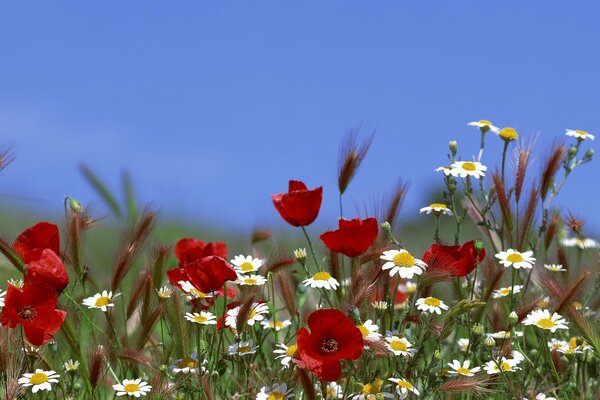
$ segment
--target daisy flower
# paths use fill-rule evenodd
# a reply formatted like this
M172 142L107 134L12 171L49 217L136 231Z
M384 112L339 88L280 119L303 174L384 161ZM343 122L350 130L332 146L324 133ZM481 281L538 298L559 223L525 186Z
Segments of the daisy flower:
M437 298L433 297L428 297L426 298L420 298L416 301L417 309L418 309L424 312L436 313L441 316L441 309L448 310L448 306L444 302Z
M352 394L351 397L352 400L375 400L382 397L385 398L391 398L395 397L394 394L387 392L382 392L383 387L385 382L377 377L371 382L363 385L359 393Z
M409 355L410 351L410 347L412 347L412 345L407 339L403 337L393 336L388 336L384 339L387 341L387 348L397 356L400 355L405 356Z
M499 339L507 339L514 335L515 337L519 337L523 336L523 332L513 331L499 331L497 332L488 334L488 336L491 336L492 338Z
M251 275L243 276L245 275L240 275L239 274L238 279L235 283L239 284L240 285L248 285L259 286L264 285L267 281L267 279L260 275Z
M544 268L552 272L563 272L567 271L563 266L562 264L546 264L545 263Z
M557 351L562 348L569 345L568 344L566 341L563 341L558 339L552 338L551 340L547 342L548 347L550 351Z
M507 141L513 141L517 139L518 139L518 134L514 128L508 127L504 127L506 128L502 128L498 133L498 136L504 140Z
M91 297L84 299L82 303L90 308L98 308L105 312L109 309L106 307L114 307L113 299L120 295L118 294L113 295L112 291L108 291L104 290L102 293L98 293Z
M233 258L230 262L234 267L235 271L239 274L244 274L252 272L258 271L263 264L263 260L250 256L238 255Z
M198 357L197 353L193 352L189 357L183 357L185 358L175 360L174 363L170 367L173 373L183 373L181 374L197 373L199 369Z
M370 304L377 310L384 310L388 309L389 305L388 302L384 301L376 301Z
M516 285L513 287L507 287L494 290L493 295L492 293L493 298L500 298L508 296L512 293L519 293L523 287L523 285Z
M7 293L8 292L4 291L0 290L0 307L4 307L5 303L4 304L4 299Z
M486 363L483 368L488 375L493 375L498 374L502 372L514 372L519 369L517 360L511 359L507 359L504 357L500 360L491 360Z
M185 319L189 321L197 324L206 325L213 325L217 323L215 315L209 312L202 311L199 313L193 313L187 312L185 315Z
M303 283L305 286L309 286L313 288L323 288L327 290L336 290L340 283L327 272L317 272L310 278L304 280Z
M453 360L453 362L447 365L452 369L448 372L452 375L474 376L474 374L480 371L481 367L470 368L470 360L465 360L462 364L457 360Z
M433 203L428 206L424 207L420 209L420 213L432 214L432 211L434 215L439 216L444 214L445 215L453 215L452 211L444 204L442 203Z
M390 250L384 251L380 258L385 261L381 269L386 270L390 269L389 276L392 277L397 274L402 278L408 279L412 279L414 275L421 275L427 266L423 261L412 256L408 251L403 249L399 250Z
M558 349L559 352L568 355L584 353L581 349L577 344L577 338L573 336L569 342L565 342L564 345L559 348Z
M585 238L573 237L571 238L562 239L560 242L561 245L567 247L578 247L581 249L596 248L600 248L600 243L595 240L590 238Z
M500 264L507 268L512 266L513 268L518 269L522 268L527 269L531 269L536 259L532 257L533 251L520 252L511 248L506 251L502 251L494 256L499 259Z
M62 364L66 372L71 373L75 373L79 367L80 364L79 361L74 361L71 359L70 359Z
M468 176L471 176L478 179L484 176L487 169L487 167L479 162L475 161L458 161L451 164L451 170L450 172L452 176L464 178Z
M401 397L406 395L410 392L418 396L419 392L410 382L405 379L397 378L389 378L390 381L396 384L396 388Z
M376 341L377 339L378 341L381 336L381 334L377 332L379 328L379 327L372 322L370 319L365 321L362 325L358 325L357 327L361 332L364 340Z
M534 325L541 329L550 330L553 334L558 329L568 329L568 322L563 319L564 318L557 313L553 313L552 316L547 308L542 310L535 310L528 314L523 321L523 325Z
M298 260L305 260L307 257L307 252L305 248L297 248L299 249L295 249L293 252L294 257Z
M178 283L183 291L188 295L188 299L200 299L203 305L209 304L204 299L212 297L212 294L209 294L202 292L194 286L191 282L187 281L179 281Z
M269 387L266 386L261 388L260 392L257 394L256 399L259 400L269 400L273 399L282 400L294 397L293 396L292 390L287 388L287 385L284 383L280 384L275 384Z
M274 320L268 319L270 320L264 320L259 323L263 326L263 329L273 329L276 331L280 331L280 330L289 326L292 324L290 320Z
M251 338L250 340L242 342L234 343L228 347L228 355L236 355L240 356L249 354L253 354L257 351L258 346L253 347L253 342Z
M436 172L443 172L445 176L449 176L452 175L452 169L451 167L443 166L441 167L439 167L434 170Z
M22 377L18 379L17 383L24 387L31 387L32 393L36 393L41 390L52 391L51 383L58 383L59 374L52 370L48 371L45 371L41 369L36 369L34 373L25 373Z
M467 338L461 338L457 341L460 351L465 352L466 352L469 346L469 339Z
M547 396L543 393L539 393L540 394L536 395L536 398L534 399L539 400L558 400L554 397L549 397Z
M325 389L326 391L325 395L325 399L342 399L343 397L343 391L344 393L343 387L335 382L331 382L326 385Z
M164 286L156 290L157 294L160 297L158 298L165 299L170 298L173 293L173 290L167 286Z
M150 391L152 387L146 382L138 378L134 380L132 379L124 379L121 384L116 384L112 386L115 391L117 396L124 396L124 395L137 397L144 396Z
M417 283L416 283L412 281L406 281L404 285L405 289L405 292L411 294L415 292L417 288Z
M250 310L248 314L246 323L252 327L257 321L261 321L265 318L263 314L267 314L269 310L267 304L263 303L253 303ZM238 306L227 311L225 322L226 326L236 329L237 318L240 310L242 306Z
M287 347L285 344L277 344L277 348L273 352L279 355L274 358L277 359L281 359L281 365L287 368L292 360L293 359L298 359L299 355L298 354L297 344L293 344Z
M492 122L487 120L480 120L478 121L470 122L466 125L479 128L481 132L486 132L489 130L497 134L500 132L500 129L492 124Z
M579 130L566 129L566 135L569 136L574 137L581 140L588 140L586 139L594 140L595 136L585 131Z

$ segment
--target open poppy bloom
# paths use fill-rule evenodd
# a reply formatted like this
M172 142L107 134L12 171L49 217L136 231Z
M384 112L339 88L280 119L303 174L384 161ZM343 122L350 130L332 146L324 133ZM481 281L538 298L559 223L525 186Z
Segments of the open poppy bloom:
M325 232L320 237L327 248L334 252L343 254L349 257L355 257L364 253L372 244L377 237L378 233L378 226L376 218L369 218L362 220L358 218L350 220L339 219L339 230Z
M344 313L336 309L321 309L312 313L307 320L310 331L303 327L298 333L297 345L300 357L305 366L320 379L328 381L337 381L341 374L341 368L340 359L356 360L361 356L364 346L362 333Z
M39 346L49 341L55 334L63 323L66 316L66 311L55 309L57 301L57 294L51 286L38 282L26 283L22 289L9 284L5 301L5 305L0 316L0 321L4 327L14 328L18 324L23 326L26 337L32 345Z
M288 193L272 195L272 200L275 207L284 220L290 224L297 227L309 225L315 220L319 213L322 200L322 186L312 190L308 190L307 186L301 181L290 180L289 183Z
M428 272L436 274L441 274L459 277L464 277L474 270L477 264L481 263L485 256L485 251L483 248L478 254L475 248L474 241L470 241L458 246L449 246L437 244L433 244L426 252L423 256L422 260L429 265Z
M182 267L185 265L209 256L218 256L227 259L227 247L226 243L222 242L206 243L201 240L190 238L183 238L178 241L175 246L175 255L179 261L179 266Z
M221 289L226 281L233 281L237 280L237 274L230 264L224 259L218 256L209 256L187 264L183 267L172 269L167 271L167 275L171 283L177 286L183 290L180 282L189 282L200 292L207 294Z
M52 250L56 255L60 255L60 248L59 231L56 225L45 222L41 222L22 232L16 239L12 246L13 250L19 255L25 264L40 259L43 250L48 249Z
M50 285L56 290L60 292L68 285L69 279L64 265L56 253L48 248L42 251L39 259L32 261L28 264L27 263L25 282L41 282Z

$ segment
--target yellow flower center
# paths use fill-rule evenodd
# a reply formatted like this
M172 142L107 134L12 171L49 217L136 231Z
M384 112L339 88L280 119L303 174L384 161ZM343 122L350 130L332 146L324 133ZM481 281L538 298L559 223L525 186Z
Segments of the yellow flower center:
M399 380L401 381L398 381L397 385L401 387L409 390L413 388L413 385L408 382L404 380Z
M576 130L574 131L582 136L584 136L584 137L588 135L588 132L580 130Z
M37 385L42 384L48 381L48 376L44 373L35 373L31 376L30 381L30 383L34 385Z
M246 272L252 271L254 270L254 266L249 262L245 262L241 264L239 268L243 271Z
M280 321L275 321L270 323L271 327L275 328L279 328L279 329L283 328L283 323Z
M365 338L369 335L370 331L365 327L362 325L356 327L361 331L363 338Z
M325 272L317 272L313 277L314 280L323 280L325 281L330 279L331 277L331 275L329 273Z
M508 362L504 361L500 364L500 369L503 371L508 371L512 370L512 368L510 364Z
M284 394L283 394L280 392L273 392L268 396L268 400L284 400L285 398Z
M193 359L190 357L186 357L183 359L177 364L178 368L182 369L184 368L188 368L192 369L197 367L197 362Z
M543 318L536 322L536 325L541 328L546 329L550 329L554 327L556 325L554 321L551 320L553 319L547 318Z
M414 257L408 252L400 252L393 257L393 262L395 266L408 268L414 266L416 261Z
M492 125L492 122L487 120L481 120L480 119L479 124L483 125L488 126L488 127Z
M407 346L404 342L399 340L395 340L390 343L390 346L393 350L398 351L402 351L406 352L407 350Z
M200 323L204 323L208 321L208 318L204 316L200 315L195 315L193 318L195 322Z
M518 139L518 135L515 129L513 128L508 127L501 130L500 129L499 136L503 139L508 141L512 141Z
M465 162L462 164L462 168L467 171L474 171L477 169L475 164L472 162Z
M103 296L96 299L95 304L96 307L101 307L110 304L111 300L110 298L106 296Z
M429 297L424 300L424 303L429 306L435 307L439 307L441 303L441 300L438 299L433 297Z
M362 390L362 394L367 395L372 395L380 393L381 386L383 385L383 380L379 378L377 378L372 382L363 386Z
M430 204L430 207L433 208L447 209L447 206L445 204L439 203L434 203Z
M519 253L512 253L507 256L506 260L513 263L521 262L524 260L522 255Z
M461 367L457 369L457 373L463 375L469 375L471 374L471 370L467 368Z
M204 298L208 296L204 293L195 288L192 288L189 293L193 295L194 297L199 298Z
M123 391L127 393L134 393L139 391L140 389L139 385L135 383L130 383L126 385L125 385Z
M238 353L247 353L251 351L251 347L249 346L240 346L238 349Z
M499 291L499 292L502 296L506 296L506 295L510 294L511 290L510 288L501 288Z
M257 313L256 312L255 310L250 310L249 314L248 315L248 320L249 320L255 317Z
M297 358L297 345L295 344L291 345L286 349L286 355L293 358Z
M243 281L247 284L252 285L256 285L257 283L257 279L251 278L247 278Z

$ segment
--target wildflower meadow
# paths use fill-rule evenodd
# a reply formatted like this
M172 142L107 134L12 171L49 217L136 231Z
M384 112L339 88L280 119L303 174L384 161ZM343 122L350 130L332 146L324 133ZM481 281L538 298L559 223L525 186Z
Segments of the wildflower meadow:
M336 188L294 177L264 194L264 199L287 224L286 232L260 228L247 238L219 239L212 233L192 237L158 234L164 229L155 208L138 203L126 181L124 203L88 168L82 172L115 218L95 214L94 209L69 196L55 206L58 220L40 220L30 226L2 227L0 242L0 399L113 399L117 398L180 399L342 399L365 400L400 399L506 399L567 400L600 398L600 262L598 241L590 237L579 214L593 211L556 208L554 199L570 187L569 177L592 162L594 134L581 130L557 131L555 145L540 149L511 127L499 128L486 119L466 124L460 141L479 143L477 154L464 154L458 141L449 141L448 154L439 154L439 167L430 173L436 184L436 199L413 212L413 220L425 227L417 233L403 227L398 215L408 191L411 168L399 171L403 177L385 203L372 210L355 211L343 196L351 185L367 185L358 173L369 152L372 137L348 136L340 146ZM315 228L325 196L339 202L339 220L319 222L331 230ZM0 166L6 169L17 154L7 149L0 155ZM494 140L502 144L502 154L494 154L485 145Z

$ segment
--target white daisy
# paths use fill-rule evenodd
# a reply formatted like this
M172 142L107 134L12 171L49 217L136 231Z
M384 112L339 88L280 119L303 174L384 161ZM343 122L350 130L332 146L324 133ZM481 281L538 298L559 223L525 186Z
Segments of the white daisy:
M547 308L542 310L535 310L528 314L526 318L522 321L524 325L534 325L541 329L550 330L553 334L558 329L568 329L568 322L561 316L557 313L550 314L550 312Z
M453 360L453 362L447 365L452 369L448 372L452 375L474 376L474 374L480 371L481 367L470 368L470 360L466 360L461 364L459 360Z
M248 285L259 286L264 285L267 281L267 279L260 275L238 275L238 280L234 283L236 283L240 285Z
M158 298L165 299L170 298L173 293L173 290L167 286L164 286L156 290L157 294L160 297Z
M452 175L452 169L451 167L443 166L435 169L434 171L439 172L443 172L445 176L448 176Z
M187 374L191 373L193 374L199 371L198 355L194 352L189 356L183 357L185 358L175 360L174 363L170 367L173 373L178 373Z
M548 347L550 351L557 351L561 348L568 346L568 342L553 338L547 342Z
M41 390L52 391L51 383L58 383L59 374L52 370L48 371L45 371L41 369L36 369L34 373L25 373L22 377L18 379L17 383L24 387L31 387L32 393L36 393Z
M381 269L386 270L390 269L389 276L392 277L397 274L402 278L408 279L412 279L414 275L421 275L427 266L423 261L412 256L408 251L403 249L399 250L390 250L384 251L380 258L385 261Z
M274 320L268 319L270 320L265 320L261 321L261 325L263 326L263 329L274 329L275 331L279 331L291 325L293 323L289 320Z
M456 161L451 166L451 174L452 176L464 178L468 176L471 176L478 179L484 176L487 169L487 167L479 162L475 161Z
M323 288L327 290L336 290L340 283L327 272L317 272L310 278L304 280L303 283L305 286L309 286L313 288Z
M258 346L253 347L253 342L251 338L250 340L242 342L238 342L233 344L228 347L228 355L238 355L240 356L249 354L253 354L257 351Z
M424 207L420 209L420 213L432 214L432 211L434 215L439 216L444 214L447 215L453 215L452 211L444 204L442 203L433 203L428 206Z
M396 384L396 389L398 393L402 396L407 394L410 392L418 396L419 392L410 382L405 379L397 378L389 378L390 381Z
M188 299L199 299L203 305L208 305L206 299L211 297L214 295L210 294L204 293L195 287L191 282L187 281L179 281L178 283L183 291L188 295Z
M134 380L132 379L124 379L121 384L116 384L112 386L115 391L117 396L124 396L124 395L137 397L144 396L151 391L151 386L146 382L138 378Z
M512 266L513 268L518 269L522 268L527 269L531 269L534 264L536 259L532 257L533 251L520 252L511 248L506 251L502 251L494 256L499 259L500 264L507 268Z
M70 359L62 364L66 372L71 373L75 373L78 369L80 365L79 361L74 361L71 359Z
M549 397L547 396L543 393L538 393L540 394L536 395L536 400L558 400L554 397Z
M298 248L293 251L294 257L298 260L305 260L307 257L307 252L305 248Z
M436 313L441 316L441 309L448 310L448 306L441 300L437 298L433 297L428 297L426 298L420 298L416 301L417 309L418 309L424 312Z
M259 393L257 393L256 400L270 400L274 399L281 400L292 398L293 394L292 389L288 389L285 383L275 384L269 387L262 387Z
M104 290L102 293L98 293L91 297L84 299L82 303L90 308L98 308L105 312L107 311L108 307L114 307L113 299L119 296L120 294L113 295L112 291L108 291Z
M544 267L545 268L550 271L555 272L563 272L567 271L563 266L562 264L545 264Z
M405 287L405 292L409 294L411 294L415 292L417 288L417 283L416 283L412 281L406 281L403 286Z
M399 337L395 335L385 337L387 344L388 349L397 356L400 355L405 356L409 355L411 350L412 344L404 337Z
M280 363L286 368L289 366L291 361L298 358L298 351L296 343L289 346L281 343L276 345L279 347L272 352L279 355L274 358L277 359L281 359Z
M564 345L559 348L558 349L559 352L568 355L578 354L583 353L582 349L577 344L577 338L573 337L569 342L565 342Z
M185 319L193 323L204 325L214 325L217 323L216 316L209 312L202 311L199 313L193 313L187 312L185 315Z
M567 247L578 247L581 249L596 248L600 248L600 243L595 240L590 238L576 237L569 238L563 239L560 242L561 245Z
M376 377L373 381L363 385L359 393L352 394L351 397L352 400L376 400L382 398L395 398L394 394L387 392L382 391L384 387L385 382L380 378Z
M235 271L239 274L243 274L258 271L263 264L263 260L256 258L254 258L250 255L246 256L242 255L238 255L233 258L230 262L234 267Z
M461 338L457 341L460 351L465 352L466 352L469 346L469 342L470 342L468 338Z
M323 399L342 399L343 397L344 388L340 385L335 382L331 382L326 385L325 390L325 398Z
M466 125L471 126L478 127L482 132L486 132L489 130L497 134L499 133L500 129L492 124L492 122L487 120L480 120L478 121L470 122Z
M253 303L250 310L248 314L246 323L252 327L257 321L262 321L264 318L264 314L267 314L269 312L267 304L263 303ZM234 329L237 329L236 322L237 324L237 319L241 306L238 306L229 310L228 310L226 314L225 325Z
M579 130L566 129L566 135L569 136L577 138L577 139L586 140L588 139L593 140L595 139L595 136L585 131Z
M496 290L494 290L493 295L492 293L493 298L500 298L508 296L512 293L519 293L523 287L523 285L515 285L513 289L513 287L508 287L500 288Z
M389 303L385 301L376 301L370 304L377 310L384 310L388 309L389 305Z
M514 335L515 337L519 337L523 336L523 332L513 331L500 331L488 334L488 336L490 336L496 339L507 339Z
M362 325L357 325L357 327L361 332L364 340L377 341L381 336L381 334L377 332L380 328L376 325L370 319L365 321Z
M486 363L483 368L488 375L493 375L498 374L502 372L514 372L521 367L517 367L518 363L515 359L508 359L503 356L501 360L491 360Z

